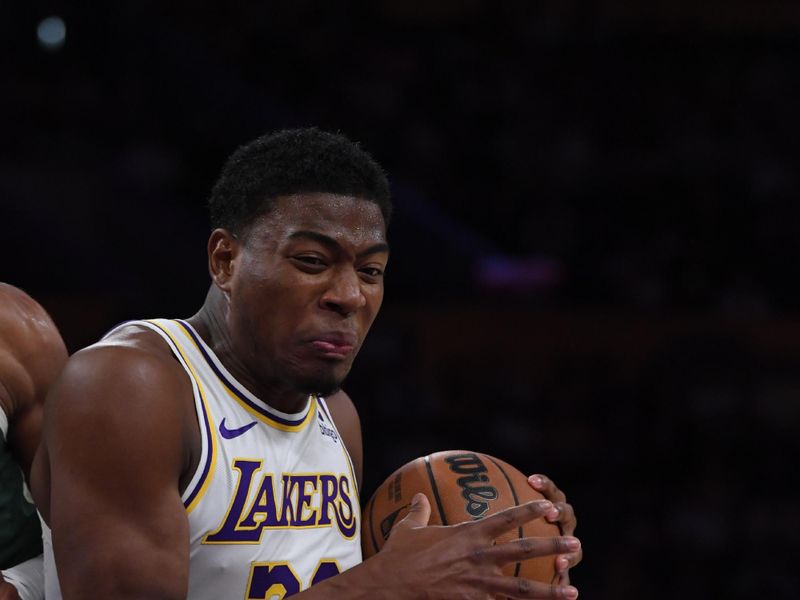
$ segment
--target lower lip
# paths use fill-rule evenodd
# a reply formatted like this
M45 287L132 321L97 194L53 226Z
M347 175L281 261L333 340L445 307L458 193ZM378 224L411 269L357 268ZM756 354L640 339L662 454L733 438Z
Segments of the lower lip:
M311 346L321 355L328 358L345 358L353 351L353 346L345 344L335 344L328 342L316 340L318 341L312 341Z

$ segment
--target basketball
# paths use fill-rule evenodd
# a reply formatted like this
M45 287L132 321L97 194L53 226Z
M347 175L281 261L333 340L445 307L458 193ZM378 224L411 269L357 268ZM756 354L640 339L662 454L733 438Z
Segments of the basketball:
M504 461L482 453L460 450L448 450L418 458L399 468L378 487L365 507L363 513L362 552L365 559L377 553L386 541L394 524L406 516L412 497L420 491L427 496L431 505L430 525L450 525L482 518L503 509L545 498L528 484L526 475ZM555 582L555 556L546 556L506 565L502 573L546 583ZM498 543L525 537L553 537L561 535L559 528L540 517L496 539Z

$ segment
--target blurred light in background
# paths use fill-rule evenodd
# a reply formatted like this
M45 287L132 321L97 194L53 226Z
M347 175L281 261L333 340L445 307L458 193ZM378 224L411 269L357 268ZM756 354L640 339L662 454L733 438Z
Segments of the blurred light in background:
M63 20L57 16L51 16L42 20L37 27L37 38L40 45L44 50L53 51L59 50L64 46L66 35L66 26Z
M481 258L477 261L476 280L482 288L510 293L515 291L519 292L553 288L561 283L564 274L562 264L557 260L544 257L529 257L519 258L496 255Z

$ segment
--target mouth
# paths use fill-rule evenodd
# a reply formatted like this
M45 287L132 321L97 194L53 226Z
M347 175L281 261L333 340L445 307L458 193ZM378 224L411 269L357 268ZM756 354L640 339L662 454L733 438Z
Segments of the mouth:
M354 335L345 333L328 333L314 337L310 341L310 346L318 356L325 358L342 360L348 358L354 351L356 344L356 338Z

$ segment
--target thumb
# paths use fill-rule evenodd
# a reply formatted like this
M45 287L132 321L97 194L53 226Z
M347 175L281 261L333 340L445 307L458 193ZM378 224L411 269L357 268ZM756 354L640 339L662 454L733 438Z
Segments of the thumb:
M425 495L421 493L416 493L412 499L408 514L396 524L393 530L402 529L411 529L420 527L424 527L428 524L431 512L431 507L429 501Z

